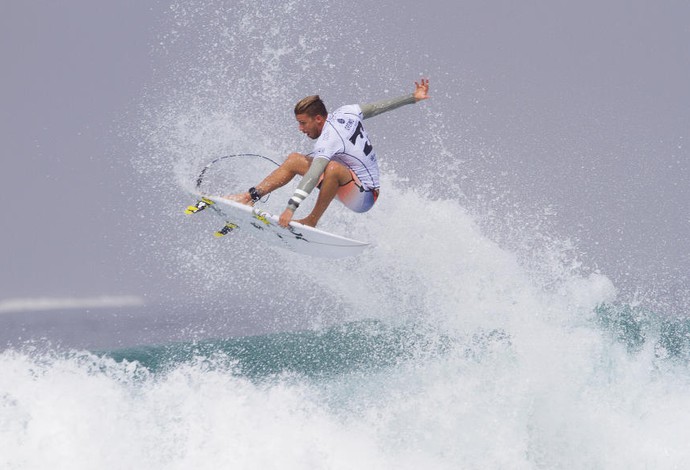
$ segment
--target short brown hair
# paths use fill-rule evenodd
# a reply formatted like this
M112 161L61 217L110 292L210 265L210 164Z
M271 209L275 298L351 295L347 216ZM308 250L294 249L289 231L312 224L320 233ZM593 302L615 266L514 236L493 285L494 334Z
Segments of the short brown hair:
M318 115L322 116L327 117L328 114L325 105L321 99L318 95L313 95L304 98L298 102L295 106L294 111L295 115L301 114L305 114L310 117L314 117Z

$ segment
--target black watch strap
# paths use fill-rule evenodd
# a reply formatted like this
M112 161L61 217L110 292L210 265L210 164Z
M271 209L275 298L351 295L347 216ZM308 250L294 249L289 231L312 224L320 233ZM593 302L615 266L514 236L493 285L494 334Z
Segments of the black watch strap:
M253 202L256 202L260 200L261 196L257 189L255 187L251 187L248 191Z

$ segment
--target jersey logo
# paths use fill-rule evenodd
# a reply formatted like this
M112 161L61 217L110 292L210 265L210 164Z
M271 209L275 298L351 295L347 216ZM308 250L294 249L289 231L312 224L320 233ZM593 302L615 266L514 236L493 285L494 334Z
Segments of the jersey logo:
M361 137L363 142L363 152L367 157L372 152L373 147L369 142L364 133L363 125L360 120L356 129L353 134L349 139L352 144L356 145L358 138Z

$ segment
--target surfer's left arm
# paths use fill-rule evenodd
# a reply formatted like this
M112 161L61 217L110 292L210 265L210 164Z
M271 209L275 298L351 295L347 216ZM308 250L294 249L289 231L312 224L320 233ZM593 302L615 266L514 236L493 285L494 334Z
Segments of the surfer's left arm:
M429 80L422 78L420 82L415 82L415 91L409 95L405 95L392 99L379 101L374 103L364 104L360 105L364 119L376 116L385 112L393 110L408 104L413 104L419 101L424 100L429 98L428 92L429 88Z

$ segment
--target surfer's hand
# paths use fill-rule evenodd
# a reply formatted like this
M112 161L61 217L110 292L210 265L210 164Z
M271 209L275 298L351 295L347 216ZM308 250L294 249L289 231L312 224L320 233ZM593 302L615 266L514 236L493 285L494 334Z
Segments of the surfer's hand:
M424 100L429 98L428 92L429 88L429 80L422 78L420 82L415 82L416 89L413 94L416 101Z
M284 210L279 219L279 225L285 228L286 228L290 225L289 224L292 219L294 212L294 211L288 208Z

